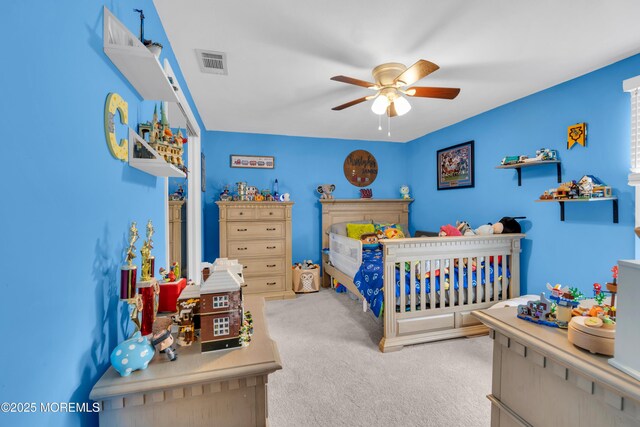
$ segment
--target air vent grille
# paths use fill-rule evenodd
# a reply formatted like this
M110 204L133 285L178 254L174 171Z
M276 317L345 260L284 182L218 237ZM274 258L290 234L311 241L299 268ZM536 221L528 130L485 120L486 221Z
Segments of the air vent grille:
M222 52L199 50L197 48L196 52L198 57L200 68L202 72L207 73L222 75L227 75L227 67L226 54Z

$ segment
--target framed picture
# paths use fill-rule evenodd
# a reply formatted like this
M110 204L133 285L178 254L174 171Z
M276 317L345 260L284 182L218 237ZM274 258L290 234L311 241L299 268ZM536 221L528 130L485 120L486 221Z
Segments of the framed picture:
M241 155L230 155L230 167L235 168L246 168L269 169L274 169L275 164L275 160L273 156L263 156Z
M206 164L205 155L202 151L201 154L201 190L202 192L206 192Z
M474 187L474 141L470 141L456 145L443 149L437 151L437 190L443 190L461 188L469 188Z

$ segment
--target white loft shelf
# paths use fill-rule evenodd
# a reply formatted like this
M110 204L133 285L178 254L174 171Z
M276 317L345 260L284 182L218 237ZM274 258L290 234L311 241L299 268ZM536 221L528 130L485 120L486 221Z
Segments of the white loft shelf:
M104 11L103 34L104 52L133 86L143 99L174 102L178 102L178 98L158 60L105 6Z
M175 93L178 99L177 103L172 102L167 104L169 119L173 127L186 128L189 136L199 136L199 127L195 118L186 99L186 97L179 84L175 74L168 60L164 59L164 71L167 77L173 82L173 86L176 88Z
M155 176L168 177L176 177L185 178L186 174L175 166L167 162L163 157L150 147L148 143L142 138L131 128L129 130L129 165L133 167ZM154 158L135 158L135 144L138 142L143 145Z

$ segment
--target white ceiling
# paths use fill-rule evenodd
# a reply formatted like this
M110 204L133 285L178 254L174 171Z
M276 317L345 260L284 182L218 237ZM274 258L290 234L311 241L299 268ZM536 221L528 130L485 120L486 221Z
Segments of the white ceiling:
M223 0L153 0L205 126L212 130L319 137L406 142L503 104L586 73L636 53L640 52L640 33L637 22L640 15L640 0L460 0L454 1L432 0ZM329 80L332 76L340 74L372 82L371 69L382 62L401 62L408 66L421 58L437 63L441 69L415 84L422 86L460 87L462 91L455 100L408 98L413 108L407 115L391 119L392 135L377 130L378 118L370 110L371 101L337 112L331 107L374 93L366 89ZM201 73L194 49L227 52L229 75L223 76Z

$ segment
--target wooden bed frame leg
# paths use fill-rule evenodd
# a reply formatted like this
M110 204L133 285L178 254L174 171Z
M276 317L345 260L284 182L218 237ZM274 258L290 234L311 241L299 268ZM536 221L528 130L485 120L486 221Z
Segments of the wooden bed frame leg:
M388 353L397 351L402 350L404 346L403 345L389 346L385 346L385 338L383 337L379 343L379 347L380 351L384 353Z

